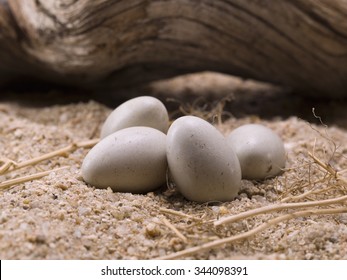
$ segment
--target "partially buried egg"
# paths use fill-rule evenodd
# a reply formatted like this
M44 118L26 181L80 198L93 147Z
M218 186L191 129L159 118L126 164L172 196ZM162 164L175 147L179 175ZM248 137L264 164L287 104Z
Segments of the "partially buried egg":
M278 175L282 171L285 166L285 162L286 158L284 144L283 142L277 134L269 128L258 124L248 124L239 127L231 132L227 138L229 143L236 153L240 162L242 173L242 177L245 179L251 179L260 180Z
M142 126L151 127L159 130L166 133L168 128L169 122L169 118L167 110L162 102L156 98L149 96L141 96L129 100L125 102L116 108L108 117L104 123L101 130L101 139L121 129L134 126Z
M238 158L222 134L212 125L201 118L190 116L185 116L174 121L168 131L167 140L167 156L169 168L172 178L178 189L187 199L198 202L219 201L230 201L237 195L240 188L241 180L241 172Z
M166 136L162 131L147 127L130 127L118 131L110 135L103 139L91 149L85 158L82 165L82 178L88 183L99 188L105 188L110 187L115 191L137 193L143 193L151 191L162 185L166 180L167 163L166 154Z

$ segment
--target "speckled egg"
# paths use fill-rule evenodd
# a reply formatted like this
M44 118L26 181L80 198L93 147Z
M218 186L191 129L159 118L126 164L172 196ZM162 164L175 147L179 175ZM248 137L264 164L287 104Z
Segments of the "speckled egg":
M217 201L229 201L235 198L240 188L241 180L241 173L239 161L236 155L222 134L212 125L201 118L190 116L185 116L174 121L168 131L167 138L167 157L171 177L182 195L189 200L200 202Z
M131 99L125 102L116 108L108 117L104 123L101 130L101 139L121 129L134 126L142 126L151 127L159 130L166 133L168 128L169 122L169 118L167 110L162 102L156 98L149 96L142 96L135 98Z
M249 179L260 180L278 175L282 171L285 166L286 157L284 144L280 137L273 131L271 129L259 124L247 124L240 127L231 132L227 138L228 141L238 156L240 162L242 173L242 177L245 179Z
M166 179L167 166L166 153L166 136L162 131L147 127L130 127L118 131L106 137L93 147L86 156L83 162L81 170L83 179L88 183L99 188L105 188L110 187L115 191L121 192L142 193L148 192L153 190L165 183Z

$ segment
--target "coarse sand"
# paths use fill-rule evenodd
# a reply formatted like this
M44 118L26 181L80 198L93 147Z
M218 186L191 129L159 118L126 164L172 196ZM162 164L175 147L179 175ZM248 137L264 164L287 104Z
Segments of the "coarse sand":
M211 73L201 73L159 82L139 89L124 89L117 93L68 93L63 90L43 92L0 92L0 186L12 179L47 171L47 176L22 183L16 183L0 190L0 259L142 259L165 258L208 259L347 259L347 221L346 204L328 201L321 206L305 206L295 209L284 208L236 220L232 223L215 225L219 219L250 210L283 203L306 202L338 198L347 194L347 182L343 176L347 174L335 172L347 169L346 102L305 99L284 89ZM115 193L110 189L97 189L84 183L80 173L81 164L89 148L77 146L82 142L99 137L100 127L113 108L122 101L135 96L148 94L159 97L169 108L172 120L181 114L193 114L206 118L226 135L234 128L247 123L260 123L272 128L284 140L287 153L286 169L281 175L260 182L243 180L241 190L234 201L222 203L214 202L201 204L187 201L180 195L171 182L157 190L146 194ZM77 145L39 162L14 170L12 162L21 163L67 147L72 144ZM241 238L226 243L223 239L241 234ZM325 215L317 212L333 209L334 213ZM196 246L221 243L206 249ZM259 226L265 227L254 234L250 231ZM250 235L242 239L242 232ZM288 217L278 222L277 217ZM183 250L184 254L171 255Z

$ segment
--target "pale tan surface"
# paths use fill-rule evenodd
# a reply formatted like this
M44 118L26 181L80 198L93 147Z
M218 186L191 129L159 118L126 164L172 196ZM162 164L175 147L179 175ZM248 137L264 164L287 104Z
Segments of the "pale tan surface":
M281 176L261 182L243 181L241 191L237 199L228 203L199 204L186 201L175 189L164 186L155 192L144 195L134 195L126 193L114 193L110 190L98 190L86 185L81 179L79 168L88 149L79 149L63 157L56 157L32 167L28 167L0 177L0 182L20 176L63 166L69 167L41 179L14 186L0 194L0 259L150 259L245 231L263 223L281 213L267 214L218 228L213 227L210 222L220 217L266 205L274 204L287 195L288 190L325 176L306 154L316 146L316 155L326 163L331 157L330 165L339 170L346 169L347 134L344 127L345 119L344 104L337 102L320 102L301 99L265 85L256 86L250 82L243 82L221 76L203 74L160 83L141 92L129 92L128 96L151 93L165 101L168 96L184 102L191 102L196 99L196 95L203 94L215 101L234 90L236 98L224 108L234 116L217 127L225 134L240 125L251 122L262 123L272 128L284 139L288 153L287 170ZM4 93L0 101L0 157L20 162L66 146L72 143L97 137L102 123L111 110L100 103L88 100L96 95L81 98L76 95L63 98L63 94L51 93L44 95L26 95ZM347 214L338 214L331 216L315 216L293 219L270 228L245 241L228 244L212 250L194 254L189 258L218 259L347 259ZM327 129L321 125L312 125L297 116L315 121L311 110L313 106L329 125ZM164 213L160 208L172 209L201 219L199 221ZM183 241L169 228L164 224L164 217L188 239ZM346 192L343 188L340 193L335 190L319 195L320 199L339 196ZM178 108L177 102L167 102L171 112ZM107 103L113 107L119 100L108 98ZM316 188L333 184L324 179ZM338 152L331 158L334 147L331 138L338 147ZM62 98L67 104L57 104ZM199 101L198 106L207 102ZM199 106L200 114L204 108Z

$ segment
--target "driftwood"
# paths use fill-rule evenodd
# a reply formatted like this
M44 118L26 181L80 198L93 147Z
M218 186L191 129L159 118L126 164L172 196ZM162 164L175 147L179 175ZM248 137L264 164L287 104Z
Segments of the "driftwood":
M145 82L185 73L209 70L221 72L287 86L297 91L326 96L347 96L347 1L341 0L155 0L0 0L0 85L9 81L25 79L36 79L63 84L96 88L109 88Z

